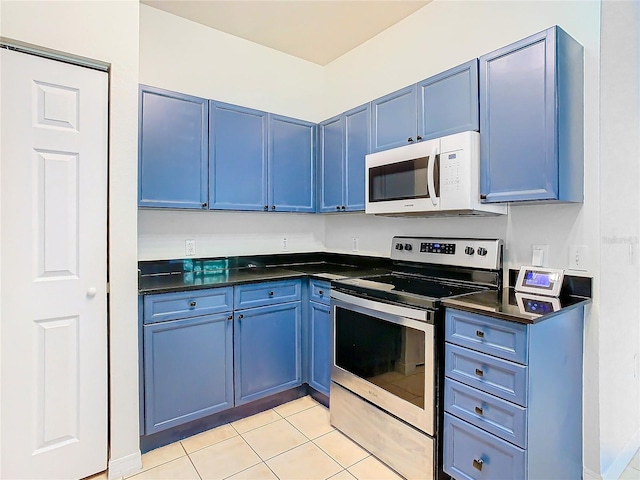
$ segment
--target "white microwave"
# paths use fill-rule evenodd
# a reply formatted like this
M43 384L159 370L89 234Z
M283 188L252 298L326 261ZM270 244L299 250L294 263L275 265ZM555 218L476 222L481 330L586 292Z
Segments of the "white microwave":
M375 153L366 155L365 190L365 210L366 214L427 216L434 214L468 215L507 214L506 205L484 204L479 201L479 133L474 131L464 132Z

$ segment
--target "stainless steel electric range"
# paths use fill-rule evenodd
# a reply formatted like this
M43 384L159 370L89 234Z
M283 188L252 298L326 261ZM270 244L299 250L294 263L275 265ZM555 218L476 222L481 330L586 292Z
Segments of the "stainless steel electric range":
M502 284L502 240L491 239L435 238L423 237L393 237L391 253L393 273L332 282L333 360L331 373L330 416L333 425L402 475L409 479L432 479L449 478L442 471L442 453L444 314L440 300L486 289L500 289Z

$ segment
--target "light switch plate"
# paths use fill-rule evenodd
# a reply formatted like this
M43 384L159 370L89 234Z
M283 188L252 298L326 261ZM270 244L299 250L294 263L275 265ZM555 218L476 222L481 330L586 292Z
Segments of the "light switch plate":
M534 244L532 247L532 259L531 266L546 267L548 263L549 245L538 244Z

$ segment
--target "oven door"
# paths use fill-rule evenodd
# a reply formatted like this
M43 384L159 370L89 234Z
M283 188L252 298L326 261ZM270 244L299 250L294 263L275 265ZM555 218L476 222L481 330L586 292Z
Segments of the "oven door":
M333 356L331 380L430 435L434 435L435 402L434 391L435 386L434 311L417 309L384 303L332 290Z

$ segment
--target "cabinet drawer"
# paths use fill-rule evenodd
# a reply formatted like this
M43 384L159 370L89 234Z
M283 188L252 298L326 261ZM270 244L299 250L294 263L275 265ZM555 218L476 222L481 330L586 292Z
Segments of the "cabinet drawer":
M525 325L452 309L446 309L446 341L476 350L508 360L524 364L528 364L528 327Z
M459 419L449 414L445 414L444 425L444 471L458 480L526 480L526 452L515 446Z
M445 382L445 411L454 415L510 442L522 448L526 448L526 431L527 427L526 416L526 409L519 406L447 378Z
M310 280L310 300L326 304L330 304L330 283L316 280Z
M301 283L299 280L291 281L260 283L248 284L235 287L234 304L235 309L241 309L269 305L286 302L297 301L301 299Z
M163 321L227 312L233 310L233 286L213 289L150 295L144 296L144 325Z
M445 349L446 354L445 367L446 376L466 384L523 406L527 406L527 367L447 343Z

